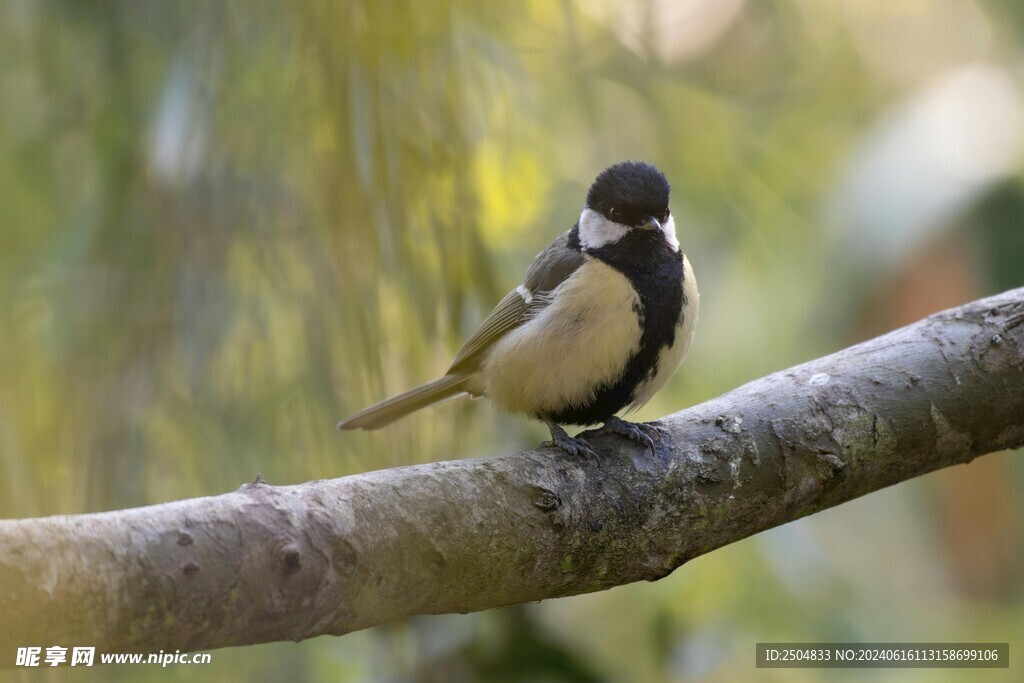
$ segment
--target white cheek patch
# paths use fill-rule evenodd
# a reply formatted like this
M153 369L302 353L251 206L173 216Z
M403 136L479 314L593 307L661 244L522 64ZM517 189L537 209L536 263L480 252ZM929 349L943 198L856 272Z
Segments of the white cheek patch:
M630 229L628 226L611 221L592 209L586 208L581 214L579 221L579 235L581 247L585 249L595 249L616 242L626 236ZM661 229L665 240L674 251L678 252L681 248L676 233L674 216L670 215L669 219L662 225Z
M579 236L581 247L585 249L595 249L622 239L629 230L627 226L611 221L606 218L599 213L589 208L585 208L579 217Z
M674 216L670 215L669 219L662 226L663 233L667 242L674 251L678 252L680 249L680 245L676 235Z

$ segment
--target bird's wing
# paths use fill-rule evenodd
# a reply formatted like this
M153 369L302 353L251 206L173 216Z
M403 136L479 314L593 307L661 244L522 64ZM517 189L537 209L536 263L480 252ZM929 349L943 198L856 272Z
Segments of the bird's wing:
M475 370L484 352L506 334L520 325L527 319L528 304L518 290L514 290L505 296L458 352L447 374Z
M497 341L529 319L549 303L549 298L544 295L554 289L584 263L584 257L581 252L569 246L569 232L562 235L537 256L529 268L523 285L506 295L492 311L477 330L466 342L455 357L447 374L475 371L487 350Z
M570 246L571 229L560 236L548 247L538 254L528 269L523 286L534 296L542 295L553 290L570 276L585 262L585 258L578 248Z

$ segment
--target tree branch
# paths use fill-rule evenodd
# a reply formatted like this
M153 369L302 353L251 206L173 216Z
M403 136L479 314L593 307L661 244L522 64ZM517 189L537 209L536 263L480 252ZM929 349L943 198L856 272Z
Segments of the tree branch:
M0 663L11 666L16 645L90 643L102 651L191 650L345 633L409 615L460 612L601 590L634 581L660 579L690 559L763 530L939 468L968 462L980 454L1024 445L1024 288L950 310L835 354L756 381L663 420L670 432L653 456L618 436L591 437L601 456L599 465L549 448L504 456L404 467L280 488L257 482L223 495L105 513L0 522Z

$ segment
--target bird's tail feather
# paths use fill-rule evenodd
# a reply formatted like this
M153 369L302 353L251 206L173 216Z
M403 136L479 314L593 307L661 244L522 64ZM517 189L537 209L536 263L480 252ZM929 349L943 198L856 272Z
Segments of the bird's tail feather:
M441 378L375 404L356 413L338 423L338 429L357 429L376 430L426 406L466 391L464 386L469 377L463 374L461 375L447 375Z

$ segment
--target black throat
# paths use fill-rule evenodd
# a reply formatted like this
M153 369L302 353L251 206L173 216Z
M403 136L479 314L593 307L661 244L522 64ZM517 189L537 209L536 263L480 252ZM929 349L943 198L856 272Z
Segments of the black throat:
M540 417L564 424L588 425L606 421L636 398L636 390L647 379L657 372L660 351L676 343L676 326L681 322L683 306L683 254L671 248L660 231L633 229L619 241L594 249L587 249L585 253L602 261L620 272L629 280L639 297L638 314L642 332L639 348L629 360L623 375L613 382L597 389L594 400L587 405L569 406L555 414Z

